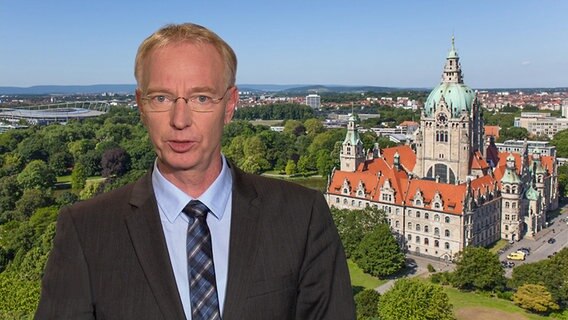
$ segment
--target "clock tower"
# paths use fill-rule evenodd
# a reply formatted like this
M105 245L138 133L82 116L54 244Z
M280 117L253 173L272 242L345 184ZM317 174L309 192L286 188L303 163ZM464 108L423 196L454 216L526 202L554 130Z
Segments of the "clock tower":
M471 169L472 158L475 152L483 153L483 125L480 113L480 105L473 90L464 84L459 57L455 48L454 38L452 36L452 44L446 60L440 84L434 88L428 97L421 115L420 128L415 139L417 160L414 172L418 177L435 179L445 183L463 183L472 174Z

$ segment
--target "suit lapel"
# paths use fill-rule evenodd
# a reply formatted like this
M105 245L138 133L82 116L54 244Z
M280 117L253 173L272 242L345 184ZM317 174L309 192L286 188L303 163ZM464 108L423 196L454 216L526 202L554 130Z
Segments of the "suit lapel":
M134 186L130 202L133 207L132 213L126 217L126 222L129 234L138 258L157 303L165 319L185 319L185 316L175 281L160 220L157 205L151 184L151 171L146 176L138 181Z
M247 181L247 177L237 168L233 164L232 168L233 178L231 226L228 277L224 309L223 314L223 319L227 320L234 319L242 319L243 305L244 307L251 276L251 271L257 251L259 235L260 201L251 181Z

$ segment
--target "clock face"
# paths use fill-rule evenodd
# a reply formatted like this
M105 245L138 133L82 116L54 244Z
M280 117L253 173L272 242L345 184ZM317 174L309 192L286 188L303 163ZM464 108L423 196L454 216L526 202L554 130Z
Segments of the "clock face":
M445 113L440 113L437 115L437 119L438 123L445 124L447 121L447 117Z

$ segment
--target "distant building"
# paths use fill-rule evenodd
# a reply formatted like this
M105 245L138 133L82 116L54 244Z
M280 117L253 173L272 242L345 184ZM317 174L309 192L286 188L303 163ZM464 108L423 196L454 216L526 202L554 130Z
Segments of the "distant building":
M79 101L77 102L68 102L44 105L39 105L26 107L10 108L0 108L0 120L13 124L18 123L23 120L30 124L39 125L47 125L53 123L65 123L71 120L80 120L99 116L106 113L110 108L110 104L105 101Z
M527 129L530 135L537 136L546 136L551 139L553 138L556 133L563 130L568 129L568 118L561 118L551 117L549 113L522 112L520 117L515 117L514 124L515 127L521 127Z
M321 98L319 95L315 94L310 94L306 97L305 102L306 100L306 105L310 106L313 109L320 109L321 107Z
M494 143L499 152L506 153L522 153L524 148L528 148L527 152L530 154L538 153L542 155L556 157L556 147L551 145L548 141L534 141L512 140L508 140L502 143Z
M486 246L500 239L515 241L525 238L531 238L546 226L546 211L557 209L558 205L557 165L554 156L544 155L536 149L530 156L528 142L517 152L500 152L492 140L486 147L481 107L474 91L464 84L459 59L452 40L452 47L447 57L441 83L432 90L425 104L413 147L406 145L383 149L376 145L370 150L364 150L355 121L356 117L351 115L340 153L340 169L332 171L326 194L327 205L339 208L358 209L371 206L385 211L389 225L400 244L407 251L450 261L467 246Z

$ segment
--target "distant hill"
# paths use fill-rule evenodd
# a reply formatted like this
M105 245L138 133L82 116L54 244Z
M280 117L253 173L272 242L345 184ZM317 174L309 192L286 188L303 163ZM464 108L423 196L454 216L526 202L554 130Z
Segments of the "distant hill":
M47 94L95 94L107 92L129 94L134 94L136 85L115 85L102 84L98 85L73 85L69 86L65 85L47 85L27 87L0 87L0 94L32 95Z
M299 84L287 85L263 84L238 84L239 91L248 91L262 93L274 93L295 94L302 95L312 93L317 93L321 94L330 93L353 93L372 92L383 93L399 91L428 91L433 88L412 88L365 86L322 85L303 85ZM107 93L134 94L136 87L134 84L101 84L97 85L47 85L27 87L0 87L0 95L34 95L57 94L94 94ZM568 90L567 88L521 88L481 89L478 90L497 91L511 91L520 90L525 92L546 91L564 91Z

